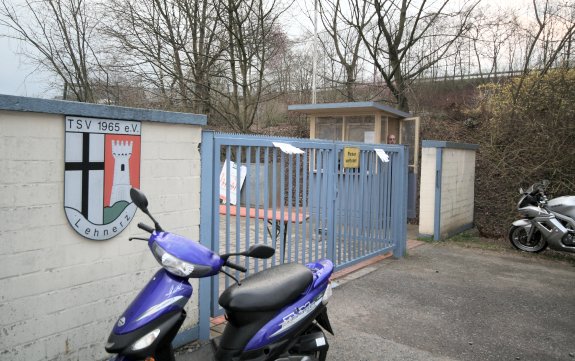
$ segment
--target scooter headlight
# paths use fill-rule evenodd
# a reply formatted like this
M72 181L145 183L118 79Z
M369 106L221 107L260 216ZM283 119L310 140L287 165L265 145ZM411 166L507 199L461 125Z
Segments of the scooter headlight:
M182 277L189 277L194 270L194 265L190 263L184 261L172 255L166 251L160 246L155 242L152 248L152 252L157 260L166 270L175 275Z
M131 349L134 351L137 351L145 348L149 346L156 340L160 333L160 329L155 329L142 337L132 345Z

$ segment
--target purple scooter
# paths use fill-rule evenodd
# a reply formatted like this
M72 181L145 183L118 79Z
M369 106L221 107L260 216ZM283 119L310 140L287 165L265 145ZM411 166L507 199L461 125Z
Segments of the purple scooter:
M222 336L212 341L213 360L220 361L236 360L325 361L329 346L322 328L333 334L327 313L326 304L332 293L329 279L333 271L333 263L326 259L305 265L297 264L284 264L266 269L247 277L240 282L221 268L228 267L245 273L247 269L228 260L232 256L243 256L263 259L272 257L276 250L264 245L253 245L245 252L219 255L194 241L163 230L147 209L148 202L144 194L136 189L131 189L130 196L135 205L152 219L155 228L139 223L138 227L150 233L149 239L134 237L129 239L145 240L155 258L162 266L117 321L105 347L107 352L116 354L111 360L175 361L172 342L187 315L184 308L193 291L187 279L215 276L221 271L234 279L236 284L226 289L219 298L219 304L224 308L227 324Z

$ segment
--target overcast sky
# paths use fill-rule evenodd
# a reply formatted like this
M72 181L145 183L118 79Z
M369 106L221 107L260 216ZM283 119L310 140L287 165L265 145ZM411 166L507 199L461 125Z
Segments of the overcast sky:
M24 57L18 54L19 47L18 42L7 38L0 37L0 80L0 94L4 94L33 97L50 98L59 95L59 90L50 89L49 84L49 75L38 71L34 71L34 67L26 63ZM312 26L308 20L302 16L302 8L313 9L313 0L297 0L286 13L284 23L289 33L299 30L305 27L312 31ZM482 0L482 3L489 3L499 5L505 4L506 6L513 5L527 8L531 5L531 0Z
M14 95L45 98L52 98L60 92L49 89L48 75L35 70L33 66L26 64L26 60L23 56L19 55L19 45L17 41L8 38L0 37L0 47L1 51L0 62L0 94Z

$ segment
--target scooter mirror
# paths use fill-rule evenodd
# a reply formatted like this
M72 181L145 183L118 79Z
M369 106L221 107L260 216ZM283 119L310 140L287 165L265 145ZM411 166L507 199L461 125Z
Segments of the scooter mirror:
M522 187L519 188L519 193L522 194L524 193L524 191Z
M256 258L264 259L269 258L273 256L275 252L275 249L271 247L264 245L252 245L245 254L245 256Z
M135 205L141 210L145 213L148 213L147 206L148 208L148 201L144 193L138 189L134 188L130 188L130 196Z

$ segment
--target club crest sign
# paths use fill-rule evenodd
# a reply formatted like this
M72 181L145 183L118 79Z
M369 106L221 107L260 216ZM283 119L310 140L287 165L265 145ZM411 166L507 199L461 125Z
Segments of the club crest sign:
M106 240L118 235L131 221L137 208L131 201L129 193L131 187L139 188L140 182L141 123L137 121L127 121L67 116L65 120L65 172L64 207L66 216L73 229L84 237L95 240Z

